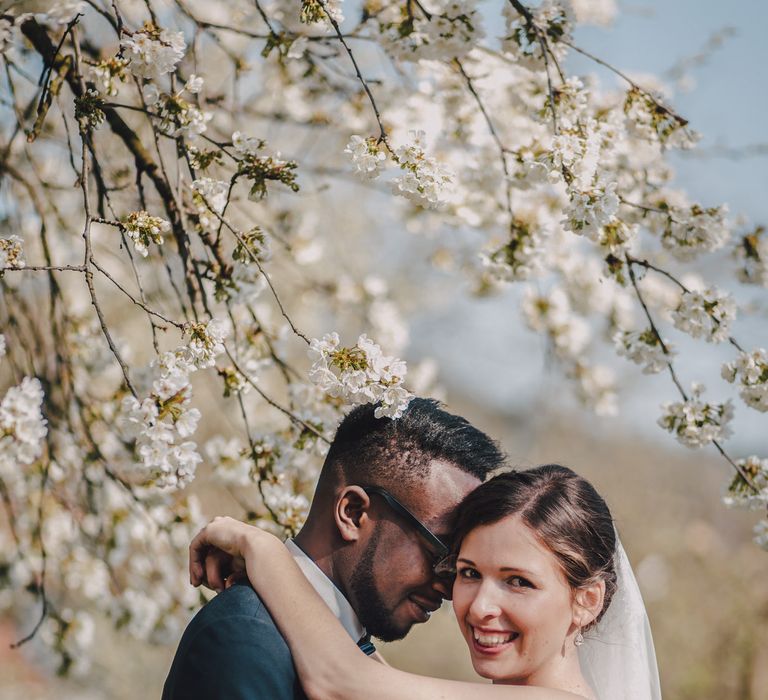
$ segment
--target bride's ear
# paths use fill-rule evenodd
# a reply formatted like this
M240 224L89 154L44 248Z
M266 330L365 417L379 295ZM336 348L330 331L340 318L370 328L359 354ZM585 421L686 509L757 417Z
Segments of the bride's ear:
M360 486L352 485L344 487L336 497L334 516L339 533L344 540L350 542L357 541L360 537L362 527L369 521L368 511L370 504L370 497Z
M600 613L602 609L605 593L605 581L602 579L593 584L576 589L574 593L573 610L573 623L579 628L587 627Z

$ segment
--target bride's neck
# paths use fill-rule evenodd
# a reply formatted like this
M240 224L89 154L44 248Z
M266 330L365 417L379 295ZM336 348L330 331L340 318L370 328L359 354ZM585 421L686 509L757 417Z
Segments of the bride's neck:
M584 678L576 654L571 658L561 658L536 670L530 675L524 678L497 679L493 683L520 685L548 688L572 693L593 700L594 693Z

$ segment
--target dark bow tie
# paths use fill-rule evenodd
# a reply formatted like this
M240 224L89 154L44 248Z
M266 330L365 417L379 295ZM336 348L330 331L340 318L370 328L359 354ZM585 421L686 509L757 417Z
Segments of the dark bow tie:
M376 650L375 646L371 641L371 635L366 633L357 643L359 648L367 655L372 655Z

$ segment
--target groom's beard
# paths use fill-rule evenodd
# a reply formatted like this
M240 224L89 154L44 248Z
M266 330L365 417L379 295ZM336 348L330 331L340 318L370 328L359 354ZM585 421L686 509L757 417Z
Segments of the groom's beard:
M350 578L350 587L355 599L358 617L368 633L381 640L387 642L398 640L405 637L409 629L403 630L393 622L393 611L389 610L377 587L373 572L376 551L380 538L381 532L378 528L372 535L364 552L354 569Z

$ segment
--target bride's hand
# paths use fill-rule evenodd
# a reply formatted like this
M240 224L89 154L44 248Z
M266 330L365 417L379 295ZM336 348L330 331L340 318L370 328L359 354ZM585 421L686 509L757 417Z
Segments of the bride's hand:
M246 572L246 557L249 546L263 539L276 539L273 535L229 517L216 517L195 536L190 545L189 552L189 563L190 583L194 586L204 585L218 592L222 590L235 578L243 577Z

